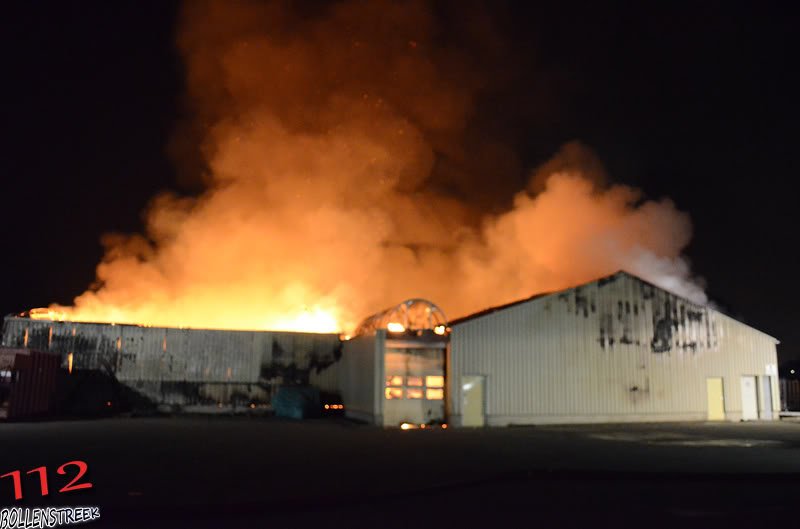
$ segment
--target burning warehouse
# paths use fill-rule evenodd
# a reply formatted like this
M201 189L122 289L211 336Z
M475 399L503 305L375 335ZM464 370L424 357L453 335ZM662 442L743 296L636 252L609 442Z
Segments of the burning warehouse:
M310 370L332 363L339 356L339 335L310 333L184 329L33 319L29 317L7 316L4 321L2 342L3 346L56 352L61 355L61 365L73 381L63 398L76 398L116 406L121 399L131 406L164 407L175 410L198 411L268 405L279 384L306 384Z
M13 316L5 318L2 345L60 353L63 368L72 375L97 372L126 398L186 411L269 405L278 386L311 386L341 395L347 416L382 426L450 423L456 426L496 426L537 423L773 419L779 411L776 340L710 307L697 304L623 272L582 285L489 309L449 322L440 308L428 301L415 298L363 320L352 337L314 333L180 329L42 320Z
M344 343L341 360L327 370L337 370L348 415L383 425L416 424L444 420L455 426L601 422L703 420L747 420L776 418L779 409L776 340L712 308L694 303L622 271L587 284L493 308L449 322L446 341L439 333L442 323L422 319L408 327L403 305L368 319L361 327L362 334ZM441 314L432 304L426 310Z
M504 380L477 361L500 365L514 357L500 357L497 349L513 332L469 333L500 316L482 316L448 326L441 310L419 299L366 320L351 340L338 340L339 332L352 333L363 316L412 295L432 300L452 316L469 314L541 291L555 291L624 268L701 306L707 301L683 257L693 229L688 215L667 198L656 198L610 179L594 151L577 141L564 144L550 160L517 155L514 142L494 127L496 111L517 107L492 89L499 62L508 54L492 43L491 32L451 29L466 48L441 47L437 10L419 2L336 3L311 17L289 4L186 2L175 34L186 75L187 114L169 149L189 188L167 188L146 205L141 232L103 236L104 253L90 287L63 305L4 321L4 344L56 352L74 380L88 373L111 388L158 405L187 408L270 404L277 386L310 384L336 391L353 404L347 412L380 424L447 420L461 416L460 377L483 376L487 422L497 413L510 421L546 420L549 412L497 409L500 388L531 388L536 378ZM610 363L659 335L657 348L665 348L688 316L662 317L631 302L631 344L622 320L599 300L579 328L564 327L563 337L586 334L584 353L598 346ZM625 395L643 409L659 399L656 378L645 369L610 383L638 389ZM661 359L679 354L668 350L650 353ZM637 331L643 320L662 322ZM431 319L411 316L429 310ZM71 246L59 254L79 255ZM707 353L697 344L696 359Z
M766 4L595 3L404 0L176 0L160 2L7 3L5 128L0 199L5 224L0 295L0 487L7 500L0 517L21 512L18 525L35 526L37 512L102 513L110 527L338 526L564 526L686 525L687 518L761 523L795 517L800 457L793 457L800 430L784 370L799 380L800 328L793 321L799 295L791 258L797 214L789 188L798 110L791 47L796 31L788 10Z

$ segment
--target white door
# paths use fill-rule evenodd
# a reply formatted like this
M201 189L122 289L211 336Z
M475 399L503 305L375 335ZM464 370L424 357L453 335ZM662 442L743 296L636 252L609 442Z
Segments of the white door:
M481 427L485 425L484 404L484 376L463 376L461 380L462 423L462 426L469 427Z
M761 376L762 392L762 411L761 415L762 419L773 420L773 413L772 406L773 408L772 395L772 376Z
M758 420L758 415L756 376L741 376L741 383L742 405L742 420Z

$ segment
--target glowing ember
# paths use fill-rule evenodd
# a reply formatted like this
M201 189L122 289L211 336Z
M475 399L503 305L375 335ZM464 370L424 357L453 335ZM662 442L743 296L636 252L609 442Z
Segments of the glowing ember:
M62 321L68 319L67 314L64 312L59 311L48 308L34 308L29 311L27 315L29 318L37 320L45 320Z
M174 314L133 310L127 313L121 310L102 311L74 310L64 306L62 310L46 309L32 309L26 315L33 319L42 320L87 322L102 322L115 324L132 324L144 326L159 326L185 328L204 328L254 330L279 330L303 332L336 333L341 329L336 309L327 310L319 306L299 308L293 312L289 307L283 313L242 315L239 311L225 312L221 308L219 314L208 314L195 310L189 310L181 314Z
M390 322L387 326L387 330L390 332L397 333L401 333L405 331L405 327L400 323L394 322Z

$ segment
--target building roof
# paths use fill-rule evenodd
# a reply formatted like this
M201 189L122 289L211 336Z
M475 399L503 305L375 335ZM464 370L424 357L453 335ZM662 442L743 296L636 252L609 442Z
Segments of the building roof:
M654 284L624 270L620 270L610 275L557 291L540 293L534 295L527 298L492 307L452 320L448 325L455 326L500 311L544 297L561 294L567 291L597 283L601 285L614 280L620 276L626 276L652 287L668 293L688 303L692 303L697 304L686 298ZM715 307L706 307L756 331L769 337L777 343L781 343L778 339L764 332L734 318Z
M484 309L478 312L449 321L450 326L458 325L458 324L484 316L518 305L540 298L548 296L554 293L547 292L536 294L527 298L492 307Z
M624 271L619 271L613 274L599 278L594 280L557 291L537 293L527 298L488 308L475 313L464 316L451 321L449 325L453 326L503 310L518 305L526 303L533 300L553 295L562 293L575 288L588 285L597 282L605 282L611 280L616 276L622 274L630 276L647 283L639 278Z

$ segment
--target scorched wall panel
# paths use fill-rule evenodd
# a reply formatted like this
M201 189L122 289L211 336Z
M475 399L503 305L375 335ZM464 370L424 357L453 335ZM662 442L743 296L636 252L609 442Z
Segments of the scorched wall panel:
M237 331L145 327L136 326L39 320L11 316L4 318L2 344L9 347L28 347L61 353L63 366L67 367L68 355L73 354L73 369L98 371L127 386L157 404L190 405L204 404L227 405L234 400L268 402L273 386L283 383L307 383L310 370L332 363L339 357L340 342L337 335L283 332Z
M723 377L727 418L735 420L741 417L740 376L747 375L766 376L777 362L775 340L710 308L698 306L623 273L596 282L515 305L455 324L451 336L450 375L452 408L456 424L461 414L460 377L464 375L486 375L485 404L488 424L629 421L660 420L704 420L707 414L706 377ZM777 395L777 380L773 379L773 395ZM778 404L774 398L773 409L777 412Z

